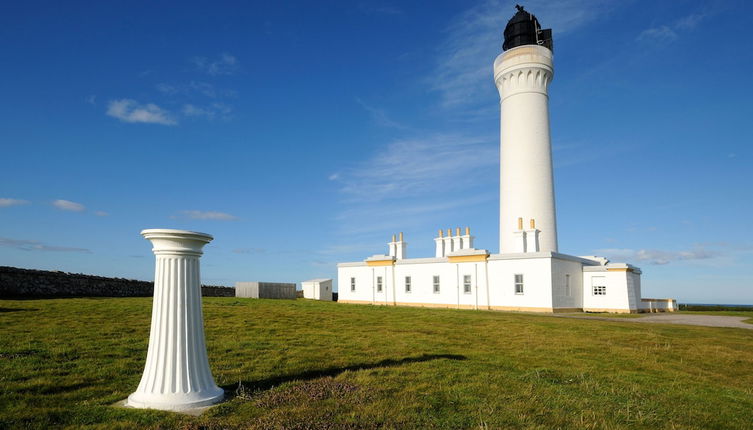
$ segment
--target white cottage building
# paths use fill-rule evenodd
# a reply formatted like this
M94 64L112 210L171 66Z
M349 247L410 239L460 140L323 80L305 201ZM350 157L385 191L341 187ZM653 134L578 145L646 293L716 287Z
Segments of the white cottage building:
M332 279L319 278L321 279L314 279L302 282L303 297L307 299L330 301L332 301L333 297Z
M470 228L441 231L435 239L436 251L434 257L408 259L402 233L388 244L389 250L386 255L374 255L362 261L338 264L338 302L353 303L545 312L564 312L579 311L631 313L645 311L674 310L677 304L671 299L641 299L640 268L624 263L612 263L601 257L578 257L559 253L558 249L548 107L548 86L554 75L551 30L542 30L535 16L518 7L518 11L508 23L504 33L503 53L494 61L494 77L500 96L501 113L500 154L500 253L492 254L486 250L474 248Z

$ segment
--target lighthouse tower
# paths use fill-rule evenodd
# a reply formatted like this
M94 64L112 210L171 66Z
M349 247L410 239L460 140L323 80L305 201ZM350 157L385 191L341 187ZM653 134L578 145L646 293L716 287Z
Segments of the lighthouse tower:
M547 88L553 77L553 59L551 30L542 30L536 17L517 5L518 11L508 23L504 31L503 53L497 57L494 63L494 79L500 95L501 113L500 154L501 158L500 185L500 253L558 251L549 120Z

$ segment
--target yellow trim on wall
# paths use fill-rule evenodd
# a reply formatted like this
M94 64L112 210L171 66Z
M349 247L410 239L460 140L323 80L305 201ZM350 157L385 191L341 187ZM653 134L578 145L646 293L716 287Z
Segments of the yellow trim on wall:
M378 266L390 266L394 265L394 261L392 260L380 260L376 261L367 261L367 266L373 266L371 267Z
M476 255L472 255L452 256L448 256L448 260L450 263L473 262L485 262L489 256L486 254L478 254Z
M633 269L631 268L607 268L607 271L614 272L633 272Z
M638 310L623 309L603 308L584 308L583 311L586 312L591 312L612 313L638 313Z
M461 309L469 310L476 309L476 305L464 304L448 304L432 303L410 302L391 302L377 301L373 302L369 301L351 300L338 300L338 303L351 304L365 304L397 306L436 308ZM514 311L521 312L555 313L570 312L583 312L582 308L559 308L535 307L488 306L484 305L479 305L478 310ZM612 312L628 312L625 310L612 310Z

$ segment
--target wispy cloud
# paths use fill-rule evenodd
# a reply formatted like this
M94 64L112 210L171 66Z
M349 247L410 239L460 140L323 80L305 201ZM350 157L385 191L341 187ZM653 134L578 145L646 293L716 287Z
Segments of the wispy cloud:
M23 205L29 204L30 202L26 200L9 198L0 198L0 207L7 207Z
M181 211L181 214L186 217L193 219L204 220L208 220L231 221L238 220L239 218L233 215L226 213L214 211L187 210L185 211Z
M170 84L163 82L155 85L155 89L161 93L166 95L173 96L181 95L182 96L188 96L201 95L211 99L227 97L228 98L236 97L237 93L235 90L218 88L212 83L200 81L191 81L187 83Z
M691 14L678 19L674 22L653 27L644 30L637 36L636 40L640 42L662 45L668 44L678 39L681 33L695 29L697 25L709 16L712 12Z
M94 215L101 217L109 216L109 213L104 211L96 211L95 210Z
M374 233L425 227L428 217L449 215L461 208L466 209L496 199L498 196L487 193L449 199L435 199L430 196L417 199L406 199L396 201L354 205L338 214L337 217L340 234L350 239L358 236L367 237Z
M184 104L181 110L182 114L188 117L203 117L211 120L217 117L228 119L232 111L231 107L222 103L212 103L206 106L199 106L192 104Z
M408 127L394 120L389 117L384 109L376 108L365 103L360 98L356 98L356 102L369 113L371 117L373 122L377 125L381 127L400 129L407 129Z
M236 57L227 53L222 53L219 57L212 59L205 57L198 56L192 58L192 62L198 70L213 76L224 75L230 75L234 73L238 70L238 61Z
M673 29L665 25L661 26L647 29L643 31L638 35L637 40L642 42L661 43L668 43L673 41L679 38L677 34Z
M262 254L267 252L267 250L263 248L237 248L232 250L233 253L240 254Z
M356 166L341 173L340 180L343 184L341 191L354 201L377 201L389 198L399 198L430 193L434 191L473 185L483 178L478 172L479 168L496 166L498 162L498 150L496 141L492 138L472 137L448 134L439 134L431 136L397 140L386 146L383 150Z
M447 109L460 109L471 115L490 115L498 108L478 110L478 106L486 103L490 97L496 97L492 75L492 60L501 53L502 38L501 34L507 22L515 13L515 1L499 0L486 0L466 11L453 21L446 31L447 37L438 47L440 54L437 66L429 80L431 87L439 93L442 106ZM567 0L561 1L531 0L524 5L535 14L545 27L555 29L555 37L561 37L607 13L620 3L616 0Z
M52 202L53 206L61 210L77 212L81 212L85 210L85 206L83 204L61 199L59 199Z
M47 245L41 242L33 240L20 240L0 237L0 246L8 247L25 251L39 251L62 252L72 252L91 253L90 249L82 248Z
M111 100L108 104L107 115L128 123L149 123L167 125L174 125L178 123L169 112L152 103L145 104L141 104L134 100L130 99L120 99L118 100Z
M595 255L603 255L615 261L619 260L628 262L643 263L654 265L663 265L678 261L699 260L711 259L719 256L720 252L703 245L699 244L690 249L677 251L650 249L624 249L614 248L597 250Z

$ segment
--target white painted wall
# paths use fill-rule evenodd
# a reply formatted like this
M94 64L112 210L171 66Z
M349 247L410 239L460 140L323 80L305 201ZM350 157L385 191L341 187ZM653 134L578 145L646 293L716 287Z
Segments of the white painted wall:
M511 49L498 56L494 63L494 79L499 92L501 108L500 125L500 254L517 252L514 233L517 229L517 218L522 217L527 226L531 218L536 220L536 228L540 230L539 241L539 251L557 251L557 238L547 92L548 84L553 78L553 66L552 51L542 46L526 45Z
M637 311L640 305L640 272L618 271L607 271L606 265L584 265L584 261L578 258L549 252L540 253L492 254L486 262L449 262L448 258L432 258L397 260L394 265L382 266L368 266L366 262L342 263L338 265L338 280L339 300L374 304L430 306L471 309L508 309L512 310L549 311L560 309L582 309L596 311ZM604 277L607 287L607 294L602 296L593 295L592 281L595 276ZM515 290L515 274L523 275L523 294L517 294ZM440 290L437 294L433 292L433 279L435 275L440 277ZM470 275L471 291L466 293L464 287L464 278ZM380 293L376 288L378 275L383 278L383 288ZM405 279L409 275L411 279L411 290L406 292ZM351 291L350 278L356 279L356 291ZM570 279L570 291L567 295L567 274Z
M303 281L302 284L303 294L304 298L309 299L328 301L332 301L332 279L316 279L318 280Z
M537 308L541 310L552 307L551 282L551 259L548 253L542 253L540 257L536 257L534 253L517 254L520 258L516 258L516 255L506 255L494 254L490 256L488 262L490 298L492 307L519 308ZM515 291L515 274L522 274L524 283L523 293L518 295Z
M637 312L639 307L634 298L631 302L631 296L635 297L635 277L631 272L619 271L608 271L605 266L584 267L583 278L583 307L584 311L612 311ZM606 295L595 295L593 289L594 279L599 277L604 278L606 282ZM631 278L631 282L627 281Z
M576 308L581 309L583 306L583 265L581 262L558 258L552 258L552 286L553 308Z

